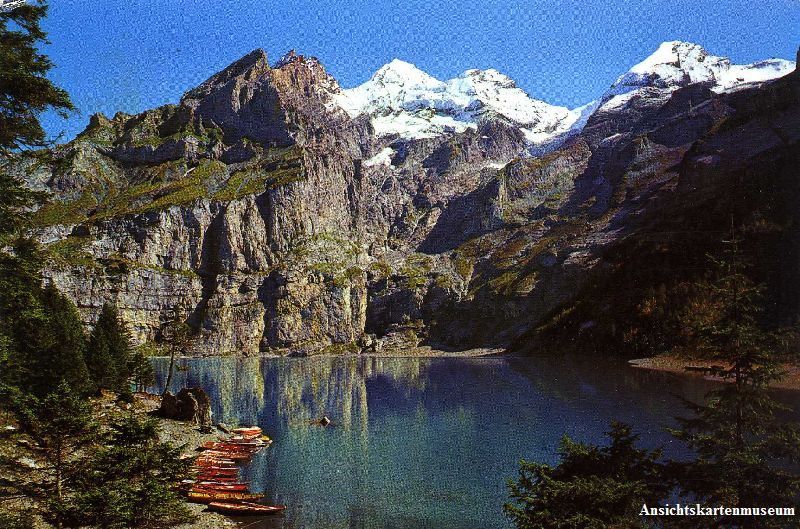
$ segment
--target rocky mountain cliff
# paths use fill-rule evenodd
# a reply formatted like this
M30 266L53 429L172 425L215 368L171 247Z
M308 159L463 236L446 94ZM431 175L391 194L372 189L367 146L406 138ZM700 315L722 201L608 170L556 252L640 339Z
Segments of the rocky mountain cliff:
M534 344L615 335L615 322L601 316L636 303L640 293L664 280L654 263L694 269L734 215L762 251L786 256L777 269L765 272L776 295L776 317L791 318L800 313L798 187L800 124L800 80L789 61L774 60L738 67L689 43L665 43L654 55L625 74L598 100L574 111L532 99L499 72L470 70L450 82L439 81L403 61L390 62L362 86L344 91L317 60L290 53L271 67L261 50L249 54L186 93L180 102L135 115L93 116L87 129L70 143L21 159L15 169L35 188L49 192L51 201L36 213L37 235L52 256L45 274L74 300L89 323L106 301L116 303L138 341L160 341L165 323L185 318L196 331L191 350L199 354L314 353L411 346L423 341L447 349Z

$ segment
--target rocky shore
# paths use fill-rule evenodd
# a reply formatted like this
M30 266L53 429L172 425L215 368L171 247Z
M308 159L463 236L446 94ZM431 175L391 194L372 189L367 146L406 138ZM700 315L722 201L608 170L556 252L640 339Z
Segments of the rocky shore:
M160 428L160 437L161 441L169 442L177 446L184 446L183 453L187 455L197 456L196 448L206 441L214 441L222 432L215 427L210 433L203 433L196 424L190 422L159 418ZM236 523L226 516L208 511L205 505L200 504L188 503L189 508L196 518L193 522L180 525L175 529L223 529L237 527ZM151 412L157 410L161 399L157 396L139 392L136 396L136 405L144 412Z
M0 437L0 457L13 458L18 462L18 471L13 475L0 476L4 480L10 480L19 484L38 480L46 465L32 441L24 434L20 433L16 425L10 416L0 416L0 426L2 430ZM161 440L183 447L183 453L193 456L197 454L196 450L203 442L216 439L222 433L216 429L209 433L202 433L197 425L188 422L165 419L159 419ZM115 395L106 394L92 401L96 416L99 422L104 423L116 416L132 412L143 414L150 413L159 407L160 397L138 392L131 404L123 404L117 401ZM176 526L176 529L229 529L238 525L229 518L219 514L207 511L206 506L198 504L187 504L190 510L196 517L194 521ZM13 511L30 512L30 521L34 529L48 529L52 527L37 514L37 506L33 500L22 498L17 499L7 498L2 507Z
M661 356L629 360L629 364L635 368L667 372L719 382L725 382L719 377L708 375L705 369L715 367L726 368L718 361L703 359L696 359L667 355L659 355ZM784 376L769 385L775 389L796 391L800 390L800 366L786 364L783 368Z

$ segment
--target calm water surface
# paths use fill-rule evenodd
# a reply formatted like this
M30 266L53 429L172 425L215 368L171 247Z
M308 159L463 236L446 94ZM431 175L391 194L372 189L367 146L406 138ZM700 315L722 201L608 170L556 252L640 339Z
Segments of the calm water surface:
M378 528L509 529L502 512L506 479L515 475L518 459L553 462L558 441L564 432L581 441L602 442L610 420L615 418L632 424L646 447L664 446L668 455L680 455L682 450L663 429L684 411L676 396L697 400L710 388L706 382L628 368L624 363L603 363L589 359L494 358L375 358L247 359L223 358L180 359L170 390L200 385L211 397L214 422L260 426L275 442L243 470L254 491L264 492L270 502L288 504L287 514L256 522L253 528ZM164 387L168 360L157 358L157 390ZM326 414L333 423L327 429L311 423Z

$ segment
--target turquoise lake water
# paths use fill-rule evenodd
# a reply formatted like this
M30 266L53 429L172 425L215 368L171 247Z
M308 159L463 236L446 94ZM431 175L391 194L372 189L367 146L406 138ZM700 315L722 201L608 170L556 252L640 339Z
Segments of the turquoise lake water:
M275 443L259 453L243 472L253 491L265 493L269 502L289 505L285 514L253 522L252 528L353 528L510 529L502 513L507 478L514 477L519 459L555 462L557 445L564 432L581 441L602 442L610 420L618 419L632 424L646 447L664 446L667 455L680 456L683 451L663 429L685 412L677 396L698 400L711 388L705 381L629 368L626 364L585 359L545 358L375 358L239 359L229 358L180 359L170 389L200 386L211 396L213 421L234 425L260 425ZM156 358L158 390L164 385L168 360ZM312 423L325 414L333 421L327 429Z

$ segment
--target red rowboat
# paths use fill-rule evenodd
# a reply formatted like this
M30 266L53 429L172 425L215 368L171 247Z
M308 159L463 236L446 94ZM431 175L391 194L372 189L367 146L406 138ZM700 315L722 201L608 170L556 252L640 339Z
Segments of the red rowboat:
M236 503L226 502L210 502L209 509L220 513L240 515L260 515L275 514L286 509L286 506L282 505L274 506L248 502L240 502Z
M213 459L213 458L233 460L245 460L250 459L251 455L246 453L225 452L213 450L214 451L210 450L204 453Z
M245 427L241 428L237 428L231 431L235 434L243 436L243 437L248 438L258 437L258 436L262 435L262 429L259 427Z
M235 462L222 462L215 461L211 462L206 462L194 467L199 470L210 469L217 469L236 470L239 468Z
M194 492L192 491L188 493L188 500L195 503L201 503L241 501L255 501L263 498L263 494L255 494L240 492Z
M243 481L239 481L239 478L233 478L217 477L219 478L209 479L185 480L191 483L195 483L199 485L229 485L232 483L243 483L246 485L248 484Z
M223 441L216 442L212 441L203 443L202 448L205 450L229 452L257 451L264 446L264 442L247 442L243 443Z
M213 470L209 470L197 474L198 479L203 480L215 480L221 478L238 478L238 472L234 470L235 471Z
M248 485L239 483L231 483L229 484L195 484L192 488L193 491L198 492L248 492Z

